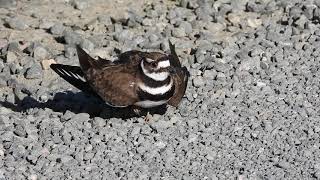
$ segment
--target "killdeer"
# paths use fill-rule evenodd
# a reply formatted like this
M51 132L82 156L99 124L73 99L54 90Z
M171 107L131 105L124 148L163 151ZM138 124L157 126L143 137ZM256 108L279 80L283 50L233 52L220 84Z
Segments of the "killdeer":
M57 64L52 64L51 68L63 78L70 83L79 89L85 92L96 94L101 98L109 105L113 107L123 107L132 106L135 108L151 108L167 104L177 107L185 93L187 85L189 74L186 67L182 67L175 50L174 44L173 46L169 40L171 54L165 54L158 52L143 52L134 50L125 52L119 55L118 60L114 61L105 60L100 58L96 60L88 55L85 51L78 46L76 46L80 67Z

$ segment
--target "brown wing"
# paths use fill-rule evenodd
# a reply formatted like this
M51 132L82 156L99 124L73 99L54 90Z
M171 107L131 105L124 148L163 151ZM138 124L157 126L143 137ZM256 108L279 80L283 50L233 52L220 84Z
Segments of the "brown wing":
M173 78L175 85L175 91L172 97L169 101L168 104L172 106L177 107L179 104L181 100L185 93L187 86L189 74L186 67L182 67L184 68L179 68L176 73L177 74L174 74Z
M132 69L126 66L120 65L109 66L101 69L96 69L92 68L87 71L86 77L91 86L100 97L109 104L113 106L125 106L132 105L138 101L138 97L136 93L135 74Z
M131 50L133 51L128 51L121 54L120 54L118 58L120 58L114 63L120 64L124 64L129 63L136 64L140 63L142 59L141 56L142 52L135 50Z

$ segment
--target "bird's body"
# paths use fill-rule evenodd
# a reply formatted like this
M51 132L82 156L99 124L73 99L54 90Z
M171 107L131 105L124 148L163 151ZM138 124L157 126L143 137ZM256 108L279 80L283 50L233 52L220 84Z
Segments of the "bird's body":
M83 50L77 46L77 50L81 71L77 70L79 72L70 71L76 67L66 68L69 66L56 64L50 66L58 73L58 74L75 86L80 89L89 92L94 92L100 97L109 105L115 107L137 106L143 108L150 108L162 105L166 103L176 107L179 103L185 92L188 79L188 72L186 68L182 67L178 58L174 51L174 47L170 44L172 54L168 55L157 52L152 52L130 51L120 54L119 59L113 62L111 61L100 59L96 60L91 57ZM73 80L64 77L61 75L67 76L78 77ZM80 86L90 86L85 88ZM84 77L85 81L80 77Z

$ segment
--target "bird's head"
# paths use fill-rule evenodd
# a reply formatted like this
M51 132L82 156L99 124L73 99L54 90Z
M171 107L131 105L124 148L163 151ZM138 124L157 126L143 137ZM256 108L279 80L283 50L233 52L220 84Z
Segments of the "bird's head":
M144 74L153 79L157 81L162 81L168 78L171 73L174 73L174 68L171 66L169 57L165 54L160 53L156 52L152 52L150 53L146 53L142 56L141 67Z

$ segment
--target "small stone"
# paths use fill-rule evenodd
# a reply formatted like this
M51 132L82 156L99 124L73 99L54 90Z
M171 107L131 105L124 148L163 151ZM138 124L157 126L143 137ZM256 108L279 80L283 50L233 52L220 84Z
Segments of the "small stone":
M155 42L160 38L156 35L154 34L150 34L152 35L148 35L150 36L148 37L150 41L151 42Z
M4 151L1 147L0 150L0 158L4 157Z
M186 36L186 34L185 29L180 27L181 28L177 28L173 29L172 34L174 37L180 38Z
M16 125L14 133L18 136L22 137L26 137L27 135L27 134L24 127L21 125Z
M25 78L30 79L39 79L43 77L43 74L41 66L39 63L35 63L34 65L27 69L26 73L25 74Z
M160 141L158 143L157 141L154 145L160 149L161 149L165 148L166 144L164 142Z
M37 180L38 178L36 174L31 174L33 175L30 175L28 179L31 180Z
M201 87L205 85L205 82L203 78L204 77L198 76L193 79L193 83L195 87Z
M224 73L220 72L217 73L217 78L218 80L222 80L226 78L226 75Z
M4 64L4 59L3 61L0 57L0 72L4 69L5 65Z
M308 20L306 16L304 15L299 16L299 18L297 21L296 20L294 24L297 25L298 28L301 29L305 29L305 26Z
M72 58L76 56L77 54L76 49L73 47L69 46L65 46L65 51L64 56L67 58ZM59 62L58 59L57 62Z
M268 69L269 67L268 63L267 62L261 61L260 63L260 67L263 69Z
M50 54L46 48L42 46L36 46L34 49L33 53L33 57L37 60L41 60L49 58Z
M204 74L203 75L204 78L212 80L216 77L217 73L215 70L205 70Z
M234 25L236 25L240 23L241 21L241 16L240 18L239 14L231 13L230 14L229 13L227 17L230 22Z
M286 169L290 168L290 163L285 161L280 161L278 164L279 167Z
M216 33L222 31L224 31L222 30L226 27L221 23L216 23L210 22L205 24L206 29L212 33Z
M80 114L76 114L71 118L71 122L72 120L81 122L86 121L88 121L90 119L90 115L86 113L78 113Z
M88 1L84 0L74 0L73 3L72 3L75 8L81 10L85 9L89 6Z
M9 67L12 74L20 74L18 73L22 72L23 68L23 66L22 68L19 64L15 63L11 63L10 65L9 63Z
M43 70L48 70L49 69L51 64L56 64L56 61L53 59L47 59L49 60L45 60L41 61L41 65Z
M185 33L188 34L192 33L193 29L192 30L192 25L188 22L185 21L181 22L182 23L178 26L183 29L184 29Z
M66 30L63 33L64 39L66 43L72 45L76 44L80 44L80 43L82 40L81 36L77 33L72 31Z
M262 20L260 19L250 18L246 21L248 22L248 26L254 28L256 28L262 25Z
M10 28L18 30L25 30L30 27L21 19L16 17L13 18L8 18L6 21Z
M290 16L294 18L295 19L301 16L302 12L301 8L298 6L294 6L290 9L289 16Z
M6 63L15 63L17 61L17 57L15 53L10 51L7 52Z
M81 43L81 47L89 51L93 51L95 46L94 43L87 39L84 39Z
M145 26L152 26L154 23L152 19L146 18L142 21L142 24Z
M11 8L16 7L17 3L17 1L15 0L0 0L0 8Z
M206 159L207 159L211 161L213 161L215 159L216 155L217 154L213 151L209 151L211 152L208 152L206 156L205 155Z
M12 104L15 104L16 102L16 100L14 94L11 93L6 96L6 101Z
M12 42L8 44L8 51L15 52L19 52L20 50L20 46L18 42Z
M8 45L8 41L5 39L0 39L0 49L1 49L7 46Z
M124 30L120 32L115 36L115 40L119 42L124 42L128 40L132 40L134 36L134 33L132 31L128 30Z
M314 176L318 179L320 179L320 170L317 170L314 174Z
M39 28L42 29L49 30L54 24L54 22L50 21L46 18L44 18L40 20Z
M95 117L93 120L93 126L96 127L104 127L106 124L106 120L99 117Z
M90 144L89 144L85 147L85 151L88 152L92 150L93 148L94 147Z
M4 76L0 76L0 87L6 87L7 86L7 82L5 77Z
M65 29L65 28L62 23L57 23L53 25L50 29L51 34L56 35L62 35Z
M98 16L98 21L103 24L107 26L112 25L111 17L107 15L102 15Z

